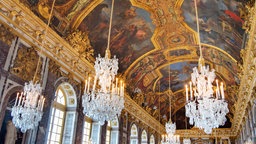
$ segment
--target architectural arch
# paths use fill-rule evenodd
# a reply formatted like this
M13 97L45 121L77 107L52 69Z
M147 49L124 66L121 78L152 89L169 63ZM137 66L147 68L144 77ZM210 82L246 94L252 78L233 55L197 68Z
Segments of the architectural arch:
M8 128L7 124L12 122L11 110L15 102L15 100L17 93L22 91L23 89L23 87L17 84L12 83L7 80L6 84L9 85L4 91L3 96L2 94L1 109L2 109L0 114L1 114L0 118L1 118L0 124L1 128L0 134L1 140L0 138L0 143L5 143L6 133L7 135ZM23 133L21 133L17 128L16 130L16 137L14 134L13 138L14 138L18 141L22 141L24 137L23 138Z
M142 131L141 140L141 144L147 144L148 143L148 139L146 130L145 129Z
M72 144L74 141L76 128L75 126L77 114L76 110L77 104L77 98L76 93L72 85L67 82L63 82L56 88L55 93L54 100L53 100L50 112L49 126L47 130L47 144L50 143L61 143L63 142Z
M150 144L155 144L155 138L153 134L150 136Z
M130 144L138 144L138 129L136 125L134 124L132 124L130 131Z

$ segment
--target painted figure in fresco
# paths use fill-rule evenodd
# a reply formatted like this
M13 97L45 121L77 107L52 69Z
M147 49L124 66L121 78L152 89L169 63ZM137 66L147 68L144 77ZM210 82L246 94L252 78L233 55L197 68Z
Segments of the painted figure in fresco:
M242 42L242 36L245 31L241 29L244 22L239 12L241 8L241 3L234 0L198 0L197 3L199 20L200 34L201 38L201 42L204 43L216 46L226 51L231 55L237 60L239 59L239 51L241 50ZM194 7L194 3L188 0L184 0L187 2L183 2L182 8L184 17L185 17L185 21L191 28L196 29L196 20Z
M119 70L120 72L124 70L129 67L134 60L146 53L154 49L154 47L150 39L150 37L153 35L154 27L151 20L150 22L150 14L141 9L134 7L129 0L116 0L113 15L112 25L111 38L110 50L112 55L116 55L118 57L120 65ZM109 24L109 20L111 4L111 0L106 0L101 4L96 7L83 21L78 28L82 31L89 30L89 39L90 37L92 47L96 50L94 54L104 54L106 47L107 40L108 36Z
M140 61L138 63L133 69L131 72L131 78L134 79L134 83L136 84L141 80L142 80L147 73L152 71L157 67L165 62L166 62L165 56L163 55L161 51L157 52L151 55L146 57Z
M80 11L89 1L90 0L78 0L71 10L67 17L69 19L70 19L74 16L76 12Z
M15 144L15 143L17 139L17 133L16 128L12 122L11 120L7 122L7 127L6 125L7 132L5 138L5 144Z

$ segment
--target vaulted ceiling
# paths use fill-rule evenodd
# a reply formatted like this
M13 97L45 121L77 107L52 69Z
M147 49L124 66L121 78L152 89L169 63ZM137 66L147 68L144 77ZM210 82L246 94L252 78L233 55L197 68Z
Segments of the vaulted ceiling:
M115 0L111 37L110 50L112 55L116 55L119 60L119 76L126 80L126 89L132 99L143 108L157 120L160 120L162 124L169 120L169 106L171 100L172 114L172 120L177 122L177 129L191 128L186 122L184 105L185 105L184 85L190 81L190 75L192 72L192 68L197 66L199 56L198 39L196 33L196 22L194 4L193 0ZM240 51L243 47L244 31L242 28L245 16L244 9L246 3L241 0L198 0L197 3L199 16L200 32L203 54L206 64L215 69L217 78L224 83L226 100L228 101L230 111L227 116L228 120L224 127L231 127L233 118L234 109L234 104L238 98L237 91L240 81L239 76L240 70L237 64L241 62ZM50 26L62 37L66 39L74 32L78 32L85 33L89 35L90 44L85 46L92 47L92 50L87 52L93 65L93 58L99 54L104 55L107 43L107 35L109 27L111 0L56 0L52 20ZM19 0L27 6L40 18L47 23L49 17L49 13L53 0Z

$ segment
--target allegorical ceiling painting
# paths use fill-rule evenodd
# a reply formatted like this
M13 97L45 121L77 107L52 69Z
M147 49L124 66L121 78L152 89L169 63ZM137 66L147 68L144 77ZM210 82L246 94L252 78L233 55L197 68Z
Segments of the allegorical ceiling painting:
M155 28L151 21L149 13L142 9L132 6L129 0L116 0L115 3L113 14L110 49L112 56L116 55L119 60L119 64L120 72L124 72L124 70L130 66L133 62L141 56L154 49L154 47L150 39L152 36ZM83 31L89 31L89 36L91 44L95 51L95 56L99 54L104 55L106 48L109 27L111 0L106 0L97 6L83 21L78 28Z
M204 47L202 47L203 53L204 56L205 54L205 59L213 64L217 73L219 73L226 82L227 84L231 85L235 84L239 84L239 81L237 73L239 72L238 67L236 61L232 59L226 54L214 48Z
M171 64L160 69L161 74L165 77L163 77L160 79L161 87L161 91L164 91L169 89L169 82L170 84L170 90L173 92L175 92L184 88L184 83L189 82L190 80L190 76L194 67L196 67L198 62L184 61L186 62L180 62Z
M172 105L172 120L177 122L177 129L192 128L185 120L185 96L184 85L190 81L191 77L192 69L198 65L199 52L198 43L196 32L196 22L194 1L190 0L172 0L168 1L158 0L115 0L112 25L110 48L111 54L116 56L119 60L119 72L126 80L127 85L126 89L131 98L156 119L164 123L169 120L170 100ZM234 91L240 82L238 75L240 71L237 64L240 60L240 51L242 47L244 30L241 28L244 22L242 10L244 6L242 2L238 2L234 0L198 0L197 3L203 56L206 64L215 69L216 78L224 83L226 100L228 101L230 112L225 127L229 127L233 116L234 103L237 99L237 93ZM51 26L58 34L64 38L74 31L81 31L89 34L89 39L94 51L94 58L99 54L104 57L107 44L110 16L111 0L56 0ZM49 16L49 11L53 0L20 0L26 2L36 14L46 22Z
M242 45L242 36L245 30L242 30L242 26L245 20L242 20L240 11L242 8L242 3L232 0L202 0L197 2L198 12L199 18L200 36L201 42L215 46L225 51L231 55L237 60L239 60L240 52ZM190 0L184 0L181 9L182 9L184 18L187 25L196 31L196 22L195 9L194 2Z
M128 76L129 78L130 83L133 83L133 86L137 87L144 91L149 90L154 90L152 89L155 79L159 77L158 76L153 70L157 69L158 67L167 62L167 61L164 54L163 55L163 51L158 51L145 57L138 62L131 70L129 73L130 75Z

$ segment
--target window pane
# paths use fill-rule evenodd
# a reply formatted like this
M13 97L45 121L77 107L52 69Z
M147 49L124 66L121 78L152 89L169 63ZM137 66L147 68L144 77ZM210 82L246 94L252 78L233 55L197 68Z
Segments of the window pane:
M47 140L47 144L60 144L62 139L62 129L64 128L62 128L64 124L63 121L65 115L64 111L59 110L64 108L59 107L61 106L59 105L53 105L51 112L50 123L49 129L48 132Z
M60 134L62 129L62 128L63 127L58 126L58 131L56 132Z
M110 130L107 130L106 135L106 144L109 144L110 142Z
M91 123L86 121L84 122L83 135L83 139L82 143L84 144L88 144L90 139L91 124Z

